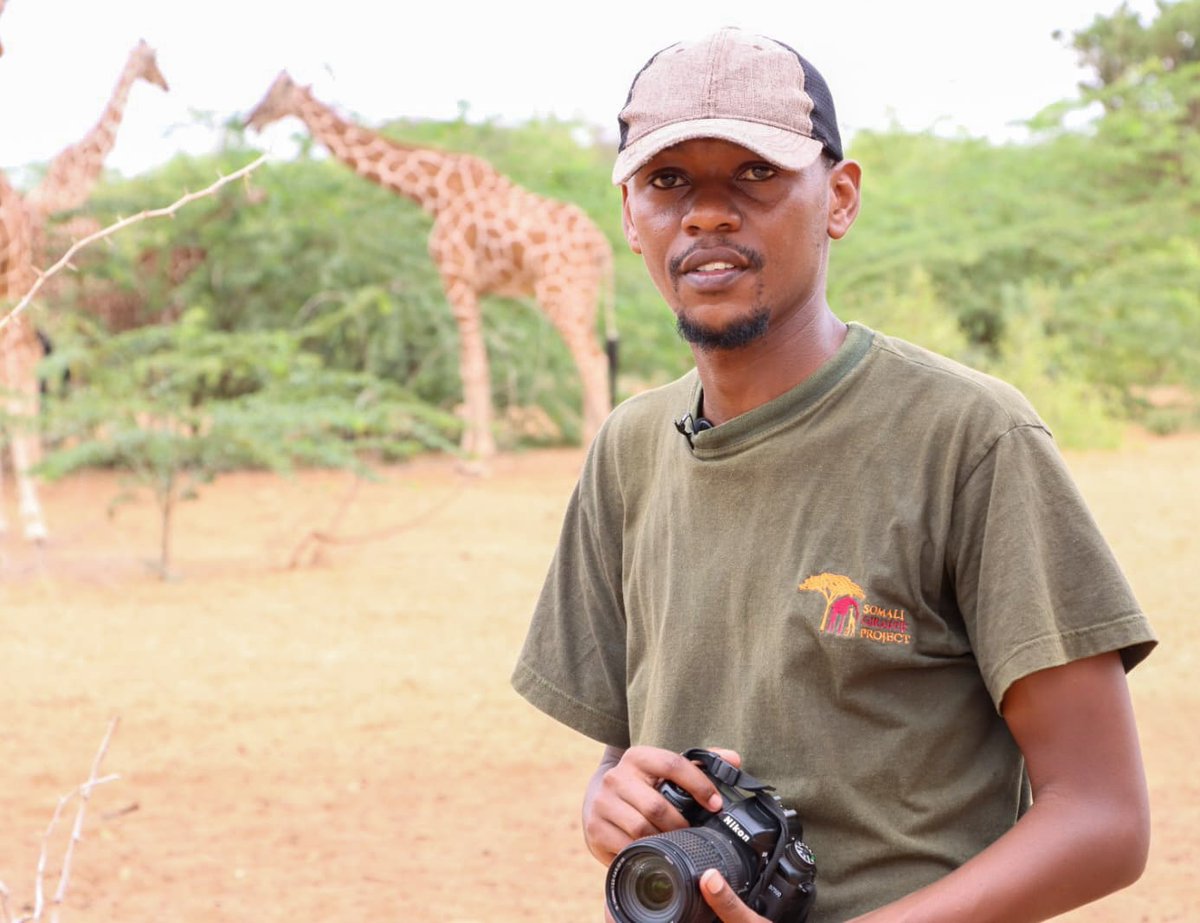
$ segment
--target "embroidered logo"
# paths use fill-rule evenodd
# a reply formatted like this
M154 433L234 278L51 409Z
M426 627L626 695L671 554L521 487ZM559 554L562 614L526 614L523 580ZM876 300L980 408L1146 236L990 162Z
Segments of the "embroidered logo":
M820 593L825 598L825 607L819 627L821 632L841 637L856 637L886 644L912 644L907 614L903 609L885 609L867 602L865 590L847 576L825 572L808 578L797 586L797 590Z

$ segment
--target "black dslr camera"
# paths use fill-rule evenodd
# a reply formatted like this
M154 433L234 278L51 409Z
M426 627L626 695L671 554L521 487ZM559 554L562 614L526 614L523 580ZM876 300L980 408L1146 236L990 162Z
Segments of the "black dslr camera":
M721 811L710 813L680 787L666 780L657 789L683 815L691 827L649 836L628 844L612 861L606 877L606 905L616 923L713 923L718 920L699 893L699 878L709 868L717 869L735 892L750 908L775 923L805 923L815 898L815 864L810 850L800 839L803 830L794 810L784 807L769 787L706 749L690 749L682 755L699 764L713 782L724 801Z

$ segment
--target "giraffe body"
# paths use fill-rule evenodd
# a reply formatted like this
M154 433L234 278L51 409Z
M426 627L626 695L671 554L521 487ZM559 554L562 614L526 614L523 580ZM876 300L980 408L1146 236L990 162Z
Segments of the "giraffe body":
M140 78L167 89L151 48L140 41L130 54L101 118L79 143L64 148L53 160L41 183L24 198L0 174L0 305L17 301L27 293L35 281L34 259L44 240L44 222L50 214L79 207L86 202L99 177L106 156L112 148L132 85ZM7 436L25 536L32 541L43 541L48 535L31 470L41 458L41 443L36 427L40 411L40 392L37 369L44 351L36 329L25 314L10 316L0 311L0 396L8 419ZM7 526L0 510L0 532Z
M606 237L579 207L540 196L522 187L476 156L402 144L342 118L281 72L245 124L259 130L282 117L299 117L316 140L362 177L415 202L435 219L428 243L457 326L466 421L462 448L468 455L485 459L495 454L489 367L483 336L480 298L489 294L534 298L569 350L582 381L584 438L589 442L612 407L610 368L594 334L597 308L604 300L610 341L616 336L612 328L612 249Z
M35 485L30 472L40 459L40 441L36 430L31 428L38 418L40 403L37 365L42 356L42 347L32 324L25 314L8 317L0 331L0 397L8 421L6 428L21 517L26 538L40 542L46 538L47 532ZM24 295L34 283L32 233L28 212L20 195L0 173L0 305L10 305ZM0 533L7 531L7 521L0 507ZM0 487L2 483L3 465L0 461Z

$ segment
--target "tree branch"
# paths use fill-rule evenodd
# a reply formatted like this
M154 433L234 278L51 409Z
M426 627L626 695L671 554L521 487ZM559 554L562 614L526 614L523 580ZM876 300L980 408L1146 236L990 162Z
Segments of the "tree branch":
M76 815L70 841L66 849L58 885L52 900L52 920L57 922L69 879L71 861L75 844L81 838L84 814L92 791L96 786L119 779L118 775L98 776L99 769L120 719L113 717L101 744L93 761L88 780L72 791L60 797L43 837L36 871L33 915L19 918L15 923L37 923L42 920L46 902L44 884L50 839L67 803L76 795L81 799ZM3 911L7 914L6 903Z
M75 254L90 244L107 237L131 225L147 219L173 216L183 206L203 197L211 195L223 186L246 176L264 162L268 156L264 154L232 173L221 177L203 190L186 194L169 206L144 211L120 220L75 242L56 263L43 272L39 272L36 281L12 309L0 321L0 330L23 312L43 285L45 281L68 265Z
M78 790L80 801L75 817L70 839L66 847L59 879L53 898L51 917L53 923L57 923L61 907L65 899L71 868L74 849L81 839L85 813L92 791L98 785L120 778L115 775L99 777L99 771L119 721L119 717L113 717L101 744L93 760L88 779Z

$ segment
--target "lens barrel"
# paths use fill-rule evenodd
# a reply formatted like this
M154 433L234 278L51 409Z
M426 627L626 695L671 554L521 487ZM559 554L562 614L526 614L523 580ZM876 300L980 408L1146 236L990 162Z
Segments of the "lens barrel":
M620 852L609 868L606 885L606 897L608 908L616 923L709 923L716 918L699 893L699 877L709 868L717 869L737 894L742 894L748 886L753 869L749 855L722 833L702 827L671 831L637 840Z

